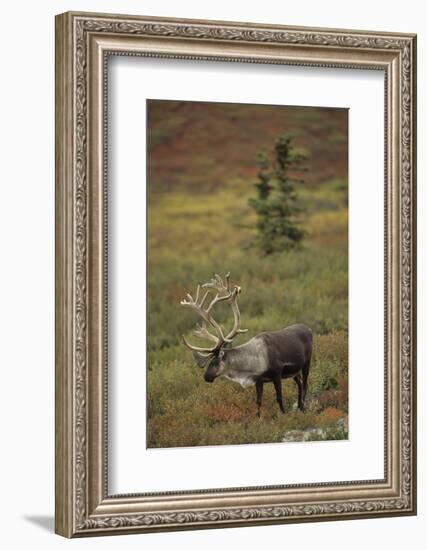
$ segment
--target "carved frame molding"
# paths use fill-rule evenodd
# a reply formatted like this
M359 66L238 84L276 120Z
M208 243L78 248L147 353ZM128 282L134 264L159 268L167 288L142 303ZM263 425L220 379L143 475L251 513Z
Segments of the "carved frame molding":
M414 35L341 30L296 28L240 23L183 20L70 12L56 17L56 404L56 532L67 537L138 532L414 514L416 509L415 293L416 289L415 234L415 117L416 39ZM368 68L385 72L386 254L386 418L385 479L360 482L336 483L134 495L108 495L106 474L107 462L106 444L107 434L105 310L105 222L106 138L105 134L106 60L109 55L129 55L256 63L279 63L323 67Z

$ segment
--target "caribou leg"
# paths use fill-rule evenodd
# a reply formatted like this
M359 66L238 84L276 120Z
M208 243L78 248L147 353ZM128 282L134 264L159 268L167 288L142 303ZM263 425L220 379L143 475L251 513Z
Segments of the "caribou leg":
M298 407L302 412L304 409L304 392L302 379L301 374L297 374L294 378L294 380L296 383L298 387Z
M305 405L305 401L308 387L308 379L310 363L308 362L304 367L302 371L302 389L303 387L302 397L303 409Z
M261 415L261 409L263 390L263 382L261 381L256 381L256 400L258 408L257 414L259 418Z
M273 381L276 393L276 399L282 413L284 413L285 412L282 399L282 386L281 375L274 377Z

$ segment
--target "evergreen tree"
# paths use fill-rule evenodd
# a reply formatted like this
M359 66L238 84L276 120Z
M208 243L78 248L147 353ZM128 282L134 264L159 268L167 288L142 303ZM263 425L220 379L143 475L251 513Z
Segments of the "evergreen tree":
M303 238L304 232L299 226L297 217L301 210L294 184L303 180L290 176L290 173L305 171L303 164L306 157L294 151L291 144L292 138L288 135L279 135L275 143L273 152L269 155L264 152L259 153L257 157L258 171L257 175L258 181L254 184L257 191L257 197L249 199L249 203L254 209L257 215L256 229L257 233L254 243L265 254L286 251L297 247Z

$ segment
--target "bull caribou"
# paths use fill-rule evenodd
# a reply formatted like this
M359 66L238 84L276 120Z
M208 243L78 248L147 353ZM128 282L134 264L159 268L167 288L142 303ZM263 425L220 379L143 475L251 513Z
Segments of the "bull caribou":
M186 299L180 302L182 306L193 310L201 317L202 322L192 334L196 337L213 343L209 348L192 345L183 335L184 344L192 351L195 362L200 368L206 368L203 379L211 384L216 378L221 377L240 383L243 388L255 385L258 416L260 416L264 383L273 382L276 394L276 399L281 411L285 412L282 395L282 379L293 378L298 388L298 408L304 410L312 352L312 332L306 325L296 324L278 330L259 333L244 344L233 347L233 340L238 334L248 332L241 328L240 314L237 299L242 289L236 285L230 287L230 274L225 275L225 281L216 273L211 281L197 287L195 297L189 294ZM234 326L227 335L212 314L214 306L222 302L228 303L231 307L234 318Z

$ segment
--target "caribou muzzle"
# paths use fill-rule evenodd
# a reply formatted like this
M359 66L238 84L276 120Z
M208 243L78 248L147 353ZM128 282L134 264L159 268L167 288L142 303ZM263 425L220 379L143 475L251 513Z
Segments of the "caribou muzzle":
M209 383L213 383L215 379L218 376L215 374L209 373L207 370L204 375L204 380Z

